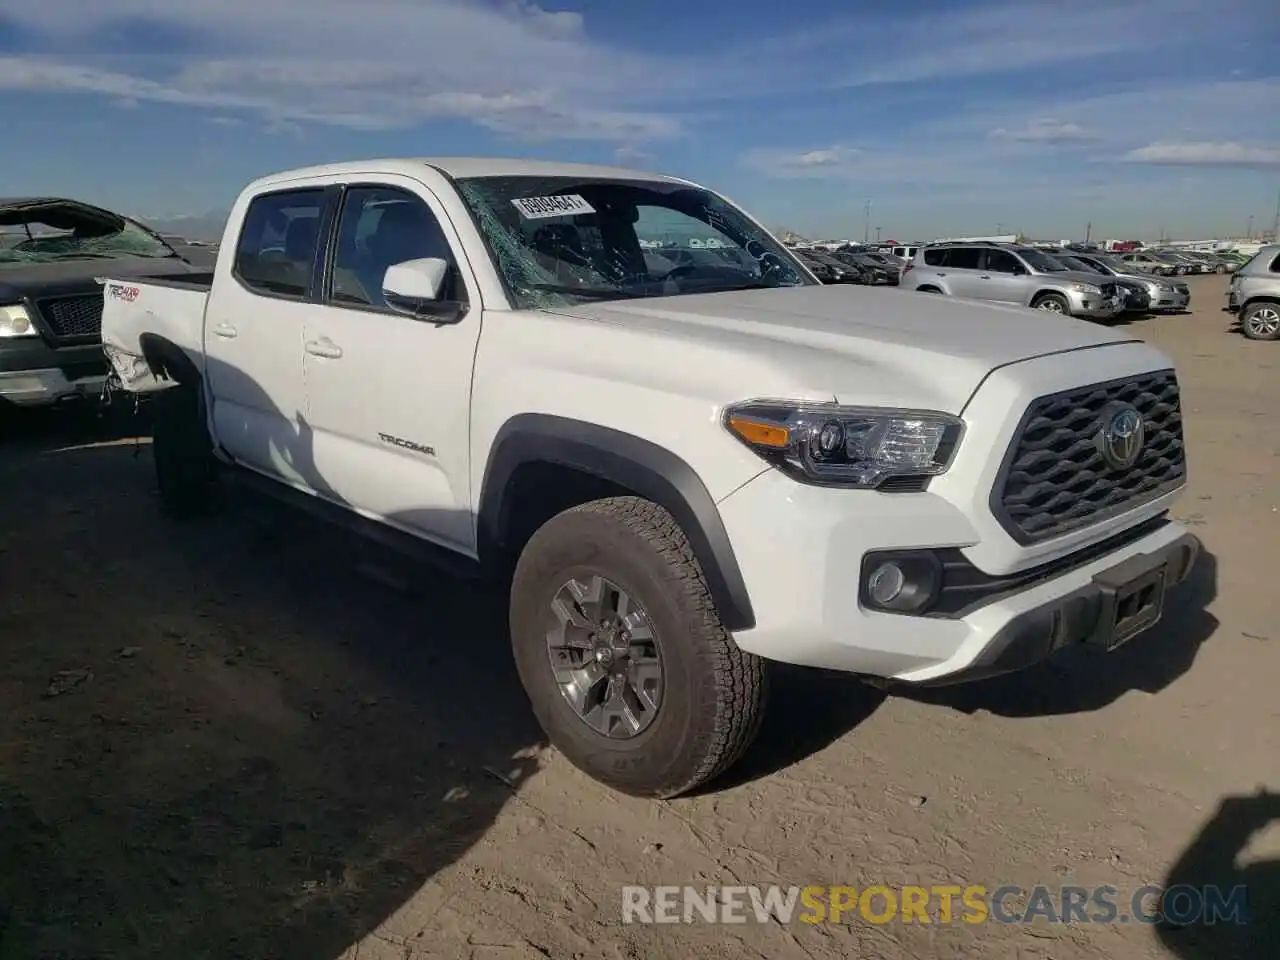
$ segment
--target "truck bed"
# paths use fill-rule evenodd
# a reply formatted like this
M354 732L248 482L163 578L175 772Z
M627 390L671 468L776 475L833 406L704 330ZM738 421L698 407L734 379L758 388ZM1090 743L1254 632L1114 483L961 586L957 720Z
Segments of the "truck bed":
M115 280L107 277L103 282L102 342L104 350L121 387L127 392L148 393L171 386L172 381L157 378L144 358L140 338L145 334L151 334L179 346L199 369L203 366L201 355L204 313L213 274L198 274L179 277Z

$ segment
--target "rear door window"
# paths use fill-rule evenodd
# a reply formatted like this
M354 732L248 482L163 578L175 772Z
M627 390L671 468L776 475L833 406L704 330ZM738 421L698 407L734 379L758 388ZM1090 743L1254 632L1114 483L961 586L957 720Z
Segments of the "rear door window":
M259 195L250 202L235 252L234 273L241 283L254 292L264 295L291 298L302 298L308 295L315 272L322 215L326 201L326 190L321 187Z

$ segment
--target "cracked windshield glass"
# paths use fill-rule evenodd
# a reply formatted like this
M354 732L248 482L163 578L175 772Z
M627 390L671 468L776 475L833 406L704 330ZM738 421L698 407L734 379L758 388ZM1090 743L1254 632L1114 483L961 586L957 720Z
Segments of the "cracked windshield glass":
M514 305L519 309L552 308L586 300L608 300L807 285L814 282L797 264L794 257L740 211L707 190L678 183L520 176L471 178L460 181L459 190L477 220Z

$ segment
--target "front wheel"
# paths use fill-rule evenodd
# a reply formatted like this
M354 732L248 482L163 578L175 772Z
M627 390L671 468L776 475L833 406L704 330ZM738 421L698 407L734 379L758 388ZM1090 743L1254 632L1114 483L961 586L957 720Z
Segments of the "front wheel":
M597 780L626 794L665 798L688 792L732 766L756 737L766 698L763 662L741 650L721 624L699 564L683 531L667 510L635 496L591 501L557 515L535 532L517 562L511 590L510 625L516 666L537 718L553 745L575 766Z
M1272 341L1280 339L1280 304L1269 302L1261 302L1250 305L1242 312L1240 318L1241 329L1245 336L1251 339Z
M1069 304L1065 298L1058 294L1046 294L1038 299L1034 305L1036 309L1051 313L1060 314L1070 314L1070 309Z

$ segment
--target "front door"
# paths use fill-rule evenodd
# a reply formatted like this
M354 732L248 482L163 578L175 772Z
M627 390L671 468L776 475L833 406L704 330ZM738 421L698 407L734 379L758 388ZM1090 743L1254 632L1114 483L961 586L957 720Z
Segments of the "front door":
M377 184L350 184L344 189L336 222L332 260L321 299L307 317L303 349L309 423L314 436L315 466L325 485L322 495L400 528L464 552L475 553L474 525L470 495L469 419L472 367L483 315L475 283L456 236L437 199L422 184L408 178L387 177ZM443 258L451 265L441 299L467 304L460 321L445 323L405 315L388 307L382 295L382 279L389 265L427 257Z
M1017 272L1026 273L1015 256L1007 251L998 249L986 249L984 253L985 260L980 275L985 292L985 299L1006 303L1026 305L1028 299L1029 287L1025 277Z
M256 195L237 216L242 216L243 228L234 250L225 251L232 264L227 268L220 259L205 316L206 381L211 399L211 413L219 443L237 462L308 489L318 482L312 462L311 440L305 421L306 399L303 382L303 333L318 272L318 241L331 193L321 186Z

